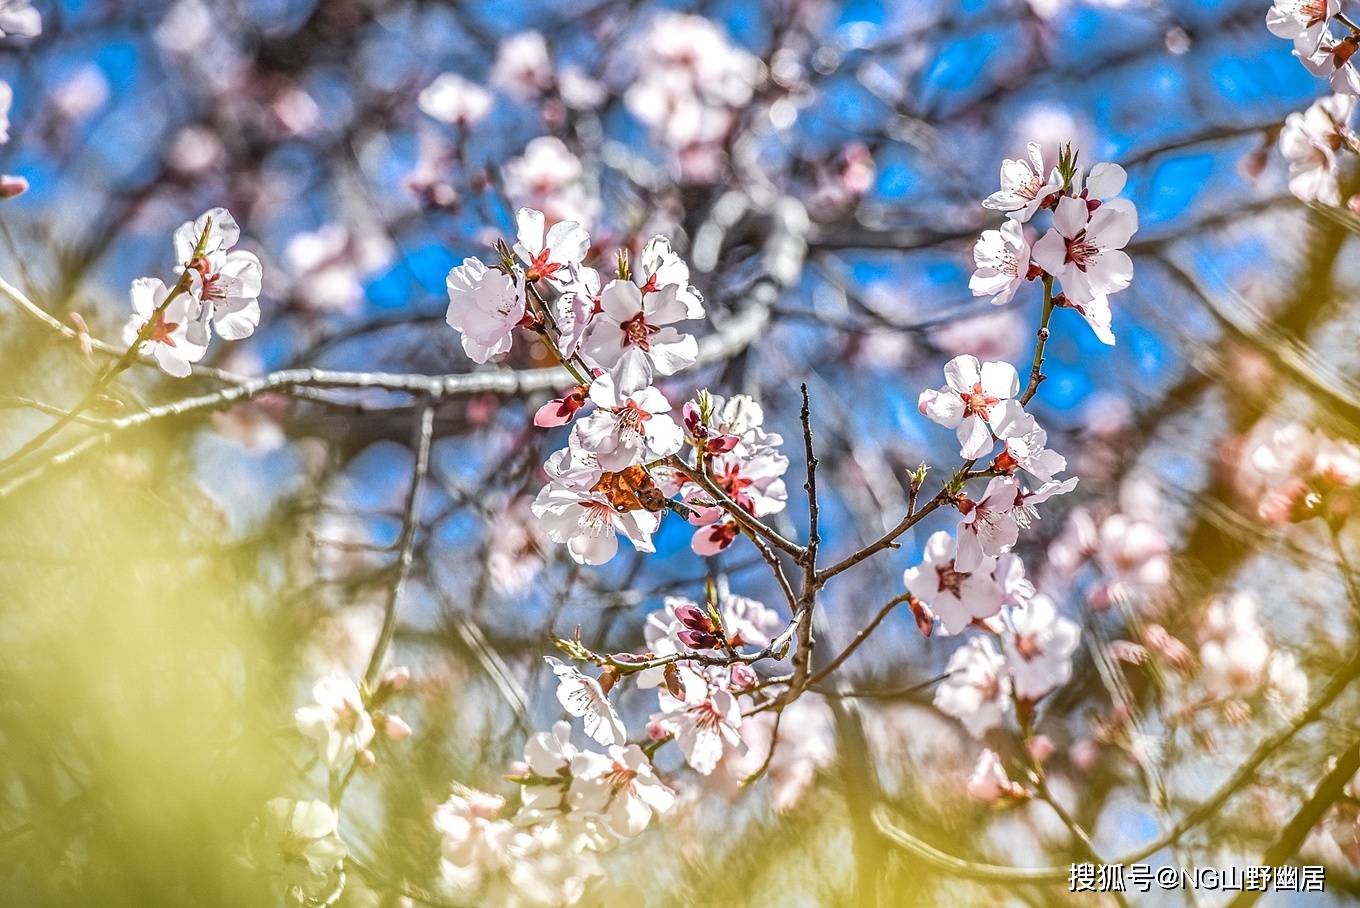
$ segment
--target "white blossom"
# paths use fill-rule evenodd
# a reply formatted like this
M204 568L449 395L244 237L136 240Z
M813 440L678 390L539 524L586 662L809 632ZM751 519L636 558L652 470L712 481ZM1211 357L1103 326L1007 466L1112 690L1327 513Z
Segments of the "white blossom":
M594 318L581 344L581 352L592 364L609 372L620 393L628 394L652 384L654 375L671 375L697 361L697 344L693 336L680 334L671 324L689 318L685 305L677 298L677 285L669 285L654 292L645 293L632 281L614 280L603 288L600 300L602 311Z
M32 5L31 0L0 0L0 38L11 37L35 37L41 34L42 28L41 14Z
M453 72L443 72L418 94L417 103L421 111L441 122L467 127L475 124L484 118L491 108L493 100L491 94L481 87Z
M1126 288L1131 281L1133 270L1131 258L1122 250L1138 227L1136 208L1126 199L1115 199L1103 204L1091 214L1086 200L1065 196L1059 200L1051 229L1033 246L1032 257L1043 269L1061 282L1064 294L1075 303L1089 303L1099 295L1106 295Z
M266 804L263 828L266 852L263 862L290 898L300 903L308 899L320 898L335 892L335 871L348 854L348 849L338 834L338 814L328 805L320 800L297 801L277 797Z
M366 708L361 694L353 679L337 675L331 675L318 680L313 688L314 704L298 708L294 715L296 725L303 734L316 740L322 758L330 769L335 770L346 766L372 742L375 732L373 719Z
M446 315L446 322L461 334L462 346L469 357L479 363L484 363L493 356L506 352L510 349L514 329L524 317L526 304L523 278L487 266L475 258L465 258L462 264L451 269L445 282L450 301Z
M962 519L958 526L956 570L970 572L978 569L987 557L995 557L1009 550L1018 539L1019 526L1014 513L1019 487L1015 481L1006 477L993 477L978 501L965 500L961 503Z
M981 203L987 208L1007 212L1012 219L1022 223L1028 221L1050 196L1062 190L1062 181L1055 168L1046 174L1040 146L1038 142L1029 142L1027 146L1028 159L1004 159L1000 169L1000 189L989 196Z
M1335 94L1317 100L1302 113L1295 112L1288 115L1281 130L1278 143L1279 149L1288 161L1290 174L1289 191L1303 202L1313 201L1328 205L1339 205L1341 200L1338 179L1337 150L1351 142L1349 123L1355 104L1355 98L1349 95Z
M578 222L567 220L559 221L550 228L545 228L545 217L542 212L529 208L520 208L516 214L517 228L517 240L513 250L525 266L525 279L530 282L542 279L560 287L569 282L589 250L590 236Z
M1005 660L988 636L975 636L953 653L946 667L948 677L935 689L934 704L940 711L959 720L973 737L980 738L989 730L998 726L1010 709L1010 681L1004 670Z
M922 563L904 571L904 584L911 594L926 603L941 621L946 632L950 634L960 633L974 621L990 617L1000 611L1004 592L992 577L995 561L985 557L972 572L962 572L956 568L957 545L952 535L943 529L932 534L926 542Z
M540 491L531 508L542 523L547 534L554 542L567 544L570 556L579 563L596 565L608 562L617 553L617 534L623 534L639 552L655 552L650 536L660 527L659 515L646 510L618 510L604 494L551 482Z
M624 726L598 681L553 657L544 658L558 679L557 698L564 709L571 715L582 719L585 732L598 743L607 745L625 743L626 733Z
M942 426L955 429L960 445L960 456L968 460L980 458L993 448L992 428L1001 423L1020 402L1012 400L1020 390L1018 376L1013 366L1003 362L980 363L976 357L966 354L955 357L945 367L946 386L937 390L926 390L919 395L918 406L921 413Z
M193 221L184 223L174 232L173 241L178 264L190 274L190 294L195 304L190 307L192 317L187 334L193 343L207 347L210 337L210 324L223 339L236 340L251 336L259 322L261 314L258 299L262 286L262 267L255 254L242 250L231 250L240 237L240 229L232 215L224 208L213 208Z
M994 426L996 435L1005 444L1005 451L1001 458L1009 469L1013 470L1018 467L1042 482L1052 481L1055 474L1066 469L1066 460L1062 455L1046 448L1047 434L1038 424L1033 416L1017 408L1010 408Z
M160 279L143 277L132 281L130 296L133 312L124 328L122 341L130 346L137 341L139 335L147 325L151 326L139 352L151 355L163 371L175 377L188 377L192 371L192 364L201 360L206 353L206 344L194 344L189 337L191 299L188 294L181 292L167 302L171 291Z
M675 804L675 794L657 778L645 753L637 745L619 746L609 746L606 754L583 750L573 757L570 765L572 780L567 794L568 802L573 810L588 811L603 814L611 830L619 836L636 836L645 829L654 814L663 814Z
M1266 21L1269 31L1278 37L1297 42L1306 47L1316 50L1327 30L1331 19L1340 11L1340 0L1274 0L1267 14Z
M1010 779L997 754L989 749L983 749L967 784L967 792L973 798L984 801L994 801L1006 798L1025 798L1027 794L1024 787Z
M736 699L729 691L706 682L701 676L684 682L684 699L673 698L663 687L659 691L660 711L650 719L675 736L686 763L700 775L710 775L727 752L740 752L745 747L739 732L742 721L741 709ZM681 667L681 675L694 674L690 669Z
M1030 247L1025 237L1023 225L1018 221L1008 219L999 229L984 231L975 245L973 252L976 269L969 282L969 287L974 296L989 296L991 304L1000 305L1009 302L1028 278L1030 262Z
M1006 657L1016 695L1021 699L1035 701L1068 681L1072 670L1071 657L1078 644L1080 633L1075 623L1058 614L1052 600L1041 594L1035 596L1024 608L1014 609L1009 613L1010 629L1005 638Z
M530 30L518 33L501 41L490 74L491 83L519 100L531 101L553 84L553 69L546 40L540 32Z

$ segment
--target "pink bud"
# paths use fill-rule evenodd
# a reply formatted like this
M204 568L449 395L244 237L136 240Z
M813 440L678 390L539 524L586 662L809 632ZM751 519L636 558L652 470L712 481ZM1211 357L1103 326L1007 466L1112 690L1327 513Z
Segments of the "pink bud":
M1092 739L1083 739L1074 743L1069 750L1069 758L1074 766L1079 770L1085 772L1090 770L1094 765L1100 754L1100 745Z
M26 178L16 175L0 175L0 197L5 199L17 197L27 191L30 185Z
M405 688L410 681L411 675L409 668L402 666L392 668L383 675L379 684L394 693L398 692Z
M383 723L383 730L389 740L396 742L404 740L412 735L412 729L404 720L397 716L387 715Z
M670 732L660 720L655 720L648 723L645 729L646 734L649 740L654 741L660 741L670 737Z
M1045 762L1055 751L1056 747L1050 738L1045 735L1038 735L1031 739L1028 745L1028 749L1031 756L1036 762L1041 763Z
M753 687L758 683L759 677L752 668L744 663L738 663L731 668L731 684L734 690L744 690Z

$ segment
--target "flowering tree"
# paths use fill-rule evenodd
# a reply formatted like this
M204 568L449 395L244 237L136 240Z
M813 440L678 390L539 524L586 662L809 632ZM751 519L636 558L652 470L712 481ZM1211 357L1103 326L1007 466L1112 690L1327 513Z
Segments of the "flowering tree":
M1 112L6 382L0 481L8 603L0 678L1 880L26 903L375 905L772 904L796 888L815 904L954 904L1007 897L1046 905L1085 888L1121 904L1149 897L1107 875L1116 864L1259 868L1231 903L1248 906L1272 887L1360 892L1360 731L1352 725L1360 585L1352 567L1360 428L1346 253L1360 210L1352 114L1360 29L1337 1L1226 4L1011 2L970 11L913 2L891 11L782 0L755 7L672 9L603 0L584 9L519 9L506 21L463 5L347 0L226 12L208 3L0 4Z

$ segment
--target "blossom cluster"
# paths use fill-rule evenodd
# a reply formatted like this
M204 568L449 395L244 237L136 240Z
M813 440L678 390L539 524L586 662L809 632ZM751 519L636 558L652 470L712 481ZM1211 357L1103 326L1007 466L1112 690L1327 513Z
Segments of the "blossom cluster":
M738 536L737 523L723 503L757 518L782 510L787 497L782 478L789 461L776 450L782 439L763 430L763 410L749 397L722 398L702 392L682 408L683 427L672 414L674 406L655 382L697 362L697 340L675 326L705 316L703 297L689 281L689 269L662 235L647 241L634 261L621 251L611 278L587 263L591 237L577 221L559 221L548 227L545 213L524 207L517 214L517 238L513 248L501 246L501 261L490 266L472 257L449 272L447 322L460 332L465 352L478 363L509 352L516 331L534 333L581 383L539 408L533 422L543 428L572 425L567 446L551 455L544 468L549 480L531 507L549 537L582 564L602 564L616 555L619 534L641 552L653 551L651 539L667 509L676 509L697 527L693 547L699 554L715 554ZM687 443L691 451L683 461L676 458Z
M259 324L261 313L258 299L262 286L262 266L253 252L232 248L240 238L240 227L225 208L215 208L174 230L173 243L179 277L170 287L158 278L142 277L133 281L130 292L133 312L124 328L124 343L141 354L151 356L163 371L175 377L188 377L194 364L204 357L214 333L225 340L239 340L251 335Z
M1246 443L1248 448L1243 481L1251 487L1250 492L1259 496L1258 513L1263 520L1274 524L1295 523L1319 516L1336 528L1348 519L1354 508L1360 481L1360 448L1351 442L1333 438L1295 422L1282 425L1267 424Z
M1085 174L1070 146L1060 151L1057 161L1047 170L1040 144L1032 142L1027 146L1027 159L1004 160L1000 173L1000 188L982 201L986 208L1007 213L1008 220L1000 229L984 231L974 249L976 269L969 286L975 296L989 296L992 304L1007 304L1024 283L1043 276L1062 285L1062 293L1053 299L1054 305L1070 307L1083 316L1102 343L1114 344L1108 296L1129 286L1132 278L1132 261L1123 249L1138 227L1137 212L1130 200L1117 198L1128 177L1118 163L1097 163ZM1032 245L1026 227L1035 215L1042 211L1052 211L1051 227Z
M1333 93L1314 101L1305 111L1292 113L1286 118L1278 140L1278 148L1289 164L1289 192L1303 201L1332 206L1342 204L1339 151L1357 152L1357 141L1350 124L1360 89L1360 75L1352 58L1360 43L1360 28L1342 12L1340 0L1275 0L1267 14L1267 26L1272 34L1293 42L1293 54L1312 75L1327 79ZM1345 201L1351 208L1360 204L1354 195Z
M1048 434L1025 408L1041 381L1037 364L1024 390L1015 366L962 354L945 365L945 386L920 394L919 411L936 423L955 430L964 467L956 477L951 503L961 514L954 535L942 529L927 539L921 563L903 573L909 600L924 633L931 633L937 620L943 633L951 636L974 628L982 633L954 651L934 701L938 709L959 720L972 735L979 738L1018 710L1027 724L1036 703L1069 679L1080 634L1077 624L1059 613L1052 598L1037 592L1014 548L1038 514L1039 505L1076 487L1077 477L1062 477L1067 458L1048 448ZM1003 162L999 188L982 203L1009 216L1001 229L984 231L973 250L977 268L969 285L975 294L1004 305L1029 281L1042 280L1045 307L1039 342L1046 340L1051 309L1066 306L1080 313L1103 343L1114 344L1108 296L1130 285L1133 264L1123 249L1137 228L1137 212L1130 200L1116 198L1127 178L1118 164L1098 163L1084 174L1070 145L1062 149L1054 166L1047 170L1039 144L1030 143L1027 158ZM1023 795L1023 788L1009 781L995 751L984 749L968 791L988 799ZM1050 227L1032 246L1025 227L1042 211L1053 212ZM989 483L977 498L964 491L966 480L985 477ZM979 461L989 461L985 470L970 472Z

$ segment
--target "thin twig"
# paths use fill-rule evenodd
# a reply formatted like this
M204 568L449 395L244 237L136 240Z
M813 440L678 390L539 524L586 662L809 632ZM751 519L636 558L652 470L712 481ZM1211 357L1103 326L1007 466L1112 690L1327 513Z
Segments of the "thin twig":
M375 683L385 655L396 629L397 607L412 564L419 516L420 495L428 472L433 433L434 401L428 401L419 414L416 427L414 464L403 511L403 522L398 544L397 574L389 591L385 605L382 625L363 678L370 689Z

